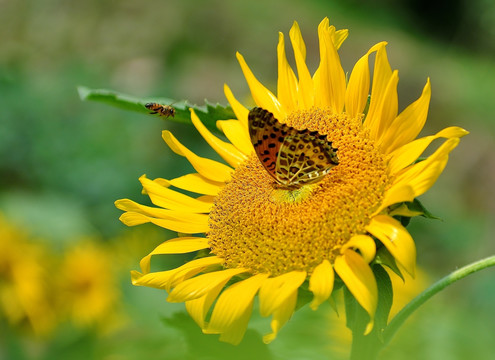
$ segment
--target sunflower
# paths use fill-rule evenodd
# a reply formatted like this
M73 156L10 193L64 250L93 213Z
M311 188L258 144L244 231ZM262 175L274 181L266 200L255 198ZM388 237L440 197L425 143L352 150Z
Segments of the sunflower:
M262 316L272 316L271 333L264 336L264 342L271 342L294 312L300 287L307 289L314 295L310 307L314 310L331 296L336 281L343 283L369 315L366 333L372 330L378 297L377 284L370 265L376 258L377 250L387 251L401 270L414 276L416 259L415 244L410 234L394 216L412 217L422 214L407 206L432 186L446 165L449 154L467 132L459 127L449 127L434 135L416 139L426 121L431 92L429 78L418 99L398 114L398 72L392 70L388 61L385 42L378 43L356 62L347 82L337 51L348 35L348 30L336 30L326 17L318 26L320 65L312 76L305 62L306 47L296 21L289 33L297 69L297 78L286 57L284 37L280 32L278 47L278 79L276 96L257 80L241 55L237 57L256 105L287 126L326 135L338 152L339 164L319 181L293 189L278 188L254 151L248 128L248 110L234 96L229 87L225 85L225 95L238 119L220 120L216 124L230 142L215 137L191 109L192 123L210 146L225 160L226 164L198 156L182 144L168 131L162 132L163 139L174 152L188 159L196 172L172 180L140 178L142 186L156 207L145 206L127 199L118 200L115 205L125 212L119 219L130 226L149 222L179 233L179 237L163 242L140 261L141 272L132 271L133 284L168 290L168 302L184 302L188 312L205 333L220 334L220 340L236 344L241 341L251 315L255 296L259 297L259 309ZM199 251L201 255L172 270L150 272L151 257L160 254L183 254ZM435 138L445 140L427 159L419 158ZM369 57L373 54L375 59L369 104L370 82ZM179 190L197 193L198 197L188 196Z

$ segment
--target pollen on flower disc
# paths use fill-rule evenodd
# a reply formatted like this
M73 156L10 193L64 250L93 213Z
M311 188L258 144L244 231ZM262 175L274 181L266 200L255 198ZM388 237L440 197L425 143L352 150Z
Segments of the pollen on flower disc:
M364 233L371 216L380 204L384 193L390 183L385 160L363 128L361 118L348 118L346 114L332 114L328 109L314 108L309 110L293 112L286 120L287 125L300 129L308 129L328 136L338 150L339 163L319 182L294 191L274 189L273 179L262 166L257 156L253 154L237 168L230 181L218 195L209 216L209 228L208 237L212 253L224 259L224 265L229 268L243 267L251 269L253 273L268 273L274 276L295 270L304 270L309 273L326 258L332 263L339 248L355 235ZM274 196L275 191L286 191L288 196Z

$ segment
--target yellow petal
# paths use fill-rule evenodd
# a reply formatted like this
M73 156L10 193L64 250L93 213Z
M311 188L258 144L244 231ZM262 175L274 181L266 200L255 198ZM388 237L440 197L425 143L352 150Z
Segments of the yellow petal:
M209 195L216 196L226 183L213 181L197 173L192 174L188 174L181 177L169 180L168 181L169 184L177 188L197 193Z
M206 333L217 333L222 334L221 340L231 343L235 345L239 343L244 335L250 317L255 296L261 286L268 276L268 274L259 274L234 284L225 290L218 299L214 309L209 323L207 327L204 331Z
M196 237L178 237L180 238L171 239L166 241L159 245L151 252L140 261L140 267L144 273L148 273L150 270L150 264L151 256L159 254L180 254L192 252L208 248L208 239L204 238Z
M251 92L253 98L255 102L258 106L271 112L272 112L277 119L283 121L286 117L286 113L282 106L274 95L259 82L249 68L245 61L243 57L240 53L236 53L236 55Z
M396 186L410 185L413 190L416 197L424 193L434 184L446 165L448 160L448 154L459 144L459 138L451 138L446 141L427 159L411 166L403 170L395 179L391 189Z
M196 299L201 297L220 284L225 285L232 277L241 273L246 272L246 269L230 269L213 272L200 275L182 282L177 285L168 296L167 301L170 302L182 302Z
M337 50L341 47L342 43L346 40L349 34L349 33L348 29L340 29L342 30L335 31L335 33L333 36L333 41L334 45Z
M150 222L161 227L177 232L189 234L203 233L208 231L208 215L202 214L182 213L175 211L162 209L162 211L167 213L157 218L151 217L141 213L129 211L121 215L119 219L127 226L132 226L139 225Z
M395 70L390 78L384 91L384 93L380 94L380 98L381 102L377 103L373 113L369 112L366 118L370 117L370 123L374 125L374 126L370 128L370 135L379 142L382 137L389 127L392 121L396 118L398 110L398 96L397 87L399 79L397 70ZM371 103L370 108L371 110Z
M442 138L446 138L446 139L458 137L459 138L468 134L467 131L459 127L448 127L434 135L421 138L406 144L398 148L391 153L389 157L389 170L391 174L397 173L414 162L435 139Z
M185 304L186 309L193 320L203 329L206 327L205 318L210 308L220 292L223 288L223 284L219 284L207 293L201 297L193 300L186 301Z
M283 34L279 32L279 42L277 47L278 63L278 72L277 95L280 102L285 109L289 113L297 109L297 102L298 86L297 79L292 69L288 63L286 56L284 38Z
M346 250L344 253L336 258L334 268L339 276L360 305L366 310L370 317L370 320L364 333L367 334L372 330L378 298L377 284L372 271L368 264L363 259L360 255L351 250Z
M226 97L234 112L234 113L245 129L248 129L248 116L249 110L242 105L234 96L229 87L225 84L224 85L224 92Z
M314 297L310 305L312 310L316 310L320 304L321 304L329 298L332 292L334 284L334 272L332 266L328 260L324 260L322 263L316 266L310 278L309 283L309 290L314 293Z
M424 213L421 211L414 211L409 209L406 204L401 204L400 206L396 208L389 212L390 217L391 216L400 216L413 217L422 215Z
M172 151L173 151L179 155L186 157L196 171L205 177L213 181L220 182L226 182L230 180L233 169L219 162L204 158L198 156L184 146L174 137L170 131L163 131L162 136L165 141Z
M376 114L378 110L380 113L383 106L383 97L388 84L392 75L392 71L388 61L386 50L386 41L378 44L373 76L373 82L372 86L370 107L364 123L364 127L371 129L378 129L380 119ZM375 138L377 130L373 135Z
M346 91L345 104L346 112L349 116L354 117L362 114L367 102L369 93L370 84L369 55L387 44L383 42L373 46L355 65L352 71Z
M322 106L329 106L335 114L343 111L345 95L345 74L341 65L339 56L332 40L331 31L328 24L328 18L325 18L320 24L318 28L320 47L319 85L321 89L317 92L320 98L317 102ZM336 30L332 27L333 32Z
M213 266L219 266L224 260L212 255L211 257L207 257L190 261L178 268L166 271L147 273L141 273L137 271L131 271L131 276L133 285L140 286L146 286L168 290L172 286L171 281L179 276L181 280L187 279L192 276L194 276L198 273Z
M191 113L191 119L193 124L201 135L214 150L231 166L236 167L244 161L247 157L231 144L225 142L221 140L217 137L212 134L203 124L198 117L193 109L190 109Z
M260 300L260 312L262 316L268 316L281 306L284 301L303 283L306 278L306 271L293 271L288 273L272 278L266 280L260 290L259 298Z
M414 242L411 236L407 231L400 223L400 222L386 215L376 215L371 221L366 230L382 242L390 253L396 260L410 275L414 277L416 264L416 250Z
M208 213L212 205L190 197L186 195L159 185L153 181L147 178L144 174L139 179L143 187L153 203L154 204L163 208L173 210L195 213Z
M297 302L297 295L298 297L297 289L295 289L280 305L274 312L272 320L270 324L272 331L272 333L263 336L263 343L268 344L276 338L277 334L283 326L290 318L294 312Z
M355 235L341 247L341 254L343 254L349 249L355 250L359 250L360 255L361 255L365 262L369 263L375 258L376 250L376 246L374 240L370 237L366 235Z
M401 146L415 139L423 127L427 117L431 94L430 80L428 78L427 82L419 99L410 105L396 117L384 134L383 139L378 140L383 152L387 154Z
M314 105L314 90L312 78L305 62L306 56L306 49L304 41L302 37L298 23L295 21L289 32L289 36L292 44L297 70L299 80L298 87L298 109L308 109Z
M236 120L219 120L216 124L218 128L222 131L232 144L238 149L245 155L250 155L254 149L247 131L243 126L240 121Z
M379 208L374 212L373 216L378 214L384 209L394 204L404 202L408 202L413 201L416 196L414 190L410 185L406 184L400 184L393 186L385 192L384 198Z

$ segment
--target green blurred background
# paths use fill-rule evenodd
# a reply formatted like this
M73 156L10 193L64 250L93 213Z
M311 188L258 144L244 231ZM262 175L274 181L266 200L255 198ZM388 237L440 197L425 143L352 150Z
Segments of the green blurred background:
M455 124L471 132L454 152L437 185L420 199L441 221L414 219L409 228L417 243L419 266L427 273L426 285L460 266L495 253L494 229L495 225L495 94L495 3L489 0L395 1L388 0L308 1L129 1L91 0L80 2L53 0L4 0L0 2L0 210L9 226L17 227L31 243L40 244L58 266L78 244L91 242L106 252L104 272L112 273L117 295L113 305L115 325L101 332L95 324L79 326L69 316L43 335L33 333L25 322L13 324L0 314L0 359L51 359L74 358L135 359L147 357L174 359L218 358L303 359L346 358L344 340L335 335L330 306L321 308L316 314L306 309L297 312L272 345L263 345L257 323L266 331L266 322L255 317L244 341L237 347L219 343L216 336L202 335L200 330L184 313L183 305L165 303L165 292L130 285L129 270L138 268L139 259L172 234L149 226L129 230L117 220L121 213L112 204L118 198L130 198L145 204L138 176L173 178L187 173L187 162L172 153L161 139L161 130L169 129L192 150L216 157L191 127L79 100L76 87L108 88L139 97L152 96L226 103L222 85L227 82L239 100L251 105L248 90L235 57L235 51L241 52L257 77L273 91L276 87L276 47L279 30L287 34L294 19L299 22L308 50L308 62L313 72L318 61L317 25L326 15L337 28L348 28L351 34L340 50L344 70L350 71L356 60L374 44L385 39L392 68L400 70L399 97L401 109L419 96L427 77L431 77L433 93L425 135ZM495 350L495 272L490 269L461 281L431 300L404 327L384 353L382 359L489 359Z

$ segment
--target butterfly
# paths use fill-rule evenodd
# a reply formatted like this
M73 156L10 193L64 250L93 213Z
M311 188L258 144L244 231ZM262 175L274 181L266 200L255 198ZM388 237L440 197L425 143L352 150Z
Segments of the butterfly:
M256 153L261 163L269 174L273 177L276 183L274 187L290 190L295 190L305 185L320 181L335 166L339 164L339 160L337 156L337 149L332 147L332 142L327 140L327 135L321 135L316 131L298 130L280 122L268 111L259 107L255 107L248 113L248 124L250 137Z

